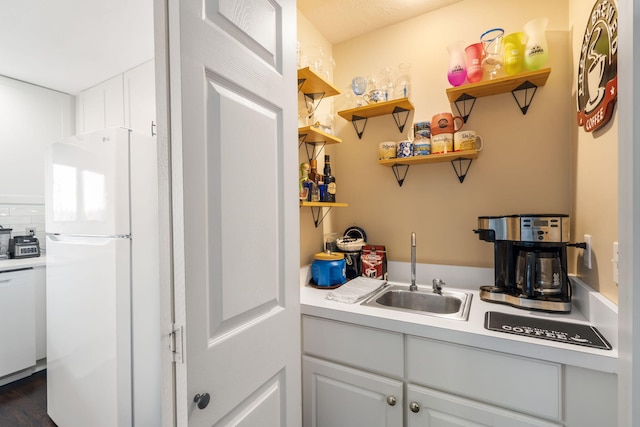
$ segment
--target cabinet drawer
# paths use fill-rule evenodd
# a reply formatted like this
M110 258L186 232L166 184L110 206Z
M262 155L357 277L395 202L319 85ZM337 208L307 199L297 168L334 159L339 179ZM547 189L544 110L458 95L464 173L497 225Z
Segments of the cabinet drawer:
M554 419L561 419L561 365L457 345L409 336L407 340L407 370L408 380L431 388L518 411Z
M312 317L302 316L303 352L310 355L371 371L402 378L404 366L403 338L402 334Z

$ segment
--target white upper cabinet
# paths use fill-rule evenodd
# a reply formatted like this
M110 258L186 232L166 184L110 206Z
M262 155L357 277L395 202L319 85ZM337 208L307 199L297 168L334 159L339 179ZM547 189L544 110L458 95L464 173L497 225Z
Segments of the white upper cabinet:
M0 203L44 203L44 151L46 146L52 142L62 139L73 134L74 128L74 117L73 96L23 82L0 76L0 145L3 155L0 161Z
M154 136L155 134L155 125L156 121L155 112L156 103L155 98L155 73L154 60L150 60L124 73L124 100L125 126L137 133Z
M125 126L124 115L124 102L123 75L120 74L100 84L86 90L77 95L76 100L76 133L85 133L112 127L121 127Z
M137 133L147 135L155 135L155 77L154 60L150 60L134 68L86 90L76 96L76 133L84 133L114 127L126 127Z

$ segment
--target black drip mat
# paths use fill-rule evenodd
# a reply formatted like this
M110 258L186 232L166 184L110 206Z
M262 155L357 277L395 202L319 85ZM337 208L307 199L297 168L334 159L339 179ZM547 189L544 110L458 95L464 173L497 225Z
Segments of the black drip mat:
M595 348L607 350L612 350L611 346L595 327L589 325L564 322L540 318L514 315L498 312L488 311L485 315L485 329L518 335Z

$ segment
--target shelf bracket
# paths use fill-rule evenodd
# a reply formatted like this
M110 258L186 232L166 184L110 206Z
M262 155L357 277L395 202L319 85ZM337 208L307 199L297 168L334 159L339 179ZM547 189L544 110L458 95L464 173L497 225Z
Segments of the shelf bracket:
M308 79L304 78L299 78L298 81L298 92L299 92L306 81Z
M305 99L309 99L312 103L313 107L310 112L308 108L307 109L309 116L307 117L311 118L315 113L315 112L320 104L325 95L325 92L320 92L318 93L304 93L304 95ZM316 104L316 100L318 100L317 102Z
M354 128L357 134L359 139L361 139L367 124L368 118L355 115L352 115L352 117L351 121ZM362 128L360 130L358 124L363 121L365 122L362 124Z
M409 110L399 107L395 107L392 113L394 119L398 128L400 133L402 133L409 116ZM404 119L401 125L401 120L401 116L404 112Z
M323 207L317 207L311 206L310 208L311 210L314 223L316 229L321 224L326 216L332 208L330 205L324 213L321 218L320 215L323 209Z
M537 89L536 85L527 80L521 84L511 92L523 115L527 115L526 114L535 94ZM533 89L532 93L529 89Z
M401 164L395 164L391 166L396 179L400 187L401 187L407 174L409 167L409 165Z
M300 148L305 141L308 135L309 134L299 134L299 142L298 149Z
M468 118L470 115L475 104L476 97L466 94L468 93L464 93L454 101L455 105L459 115L463 118L464 123L466 123Z
M472 159L458 158L451 161L451 163L458 178L460 183L463 183L464 180L472 162ZM463 166L463 161L469 163L466 163L466 167ZM458 165L456 168L456 161Z
M318 149L316 153L316 147L319 143L306 143L305 148L309 161L313 159L317 159L319 155L322 151L326 144L326 141L322 141L319 150ZM308 149L310 145L311 146L313 147L312 150L311 154L310 154Z

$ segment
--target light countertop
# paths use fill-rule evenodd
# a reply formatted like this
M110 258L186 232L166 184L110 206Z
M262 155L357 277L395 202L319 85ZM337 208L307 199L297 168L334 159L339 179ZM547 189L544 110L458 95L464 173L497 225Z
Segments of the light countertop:
M568 314L552 314L519 309L508 305L485 302L479 298L479 285L492 283L493 270L461 267L418 265L417 277L429 278L416 283L430 283L432 278L440 276L447 284L444 290L468 292L473 294L468 321L448 319L381 308L336 302L326 299L327 290L313 288L307 285L310 277L309 267L302 268L300 278L301 314L321 317L381 329L527 357L612 373L618 372L617 325L617 306L575 278L571 278L573 285L572 312ZM582 346L492 331L483 328L486 311L494 311L523 316L534 316L554 320L589 324L596 327L612 346L613 350L603 350ZM408 285L409 281L404 275L404 270L409 271L408 263L393 263L389 264L389 283Z
M0 271L5 271L25 268L34 267L44 267L46 264L46 256L42 255L37 257L14 259L0 259Z

